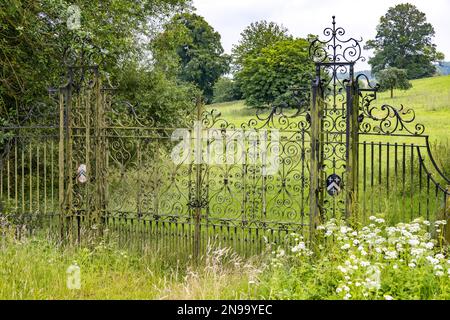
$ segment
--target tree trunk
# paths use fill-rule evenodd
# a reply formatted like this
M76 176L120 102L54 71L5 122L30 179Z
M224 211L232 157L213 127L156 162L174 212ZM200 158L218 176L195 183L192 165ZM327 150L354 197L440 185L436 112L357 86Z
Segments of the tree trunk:
M393 93L394 89L395 88L391 87L391 99L393 99L394 95Z

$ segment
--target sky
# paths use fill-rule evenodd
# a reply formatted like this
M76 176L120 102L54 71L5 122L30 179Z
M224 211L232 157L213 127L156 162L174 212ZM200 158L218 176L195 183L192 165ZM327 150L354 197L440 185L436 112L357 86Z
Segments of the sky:
M408 2L417 6L419 10L425 13L428 21L434 26L435 32L434 44L435 42L439 51L445 54L446 60L450 60L450 0L406 0L402 1L392 0L193 0L194 5L197 9L198 14L202 15L222 37L222 43L226 52L230 53L233 45L239 41L242 30L252 22L263 20L273 21L286 27L294 37L304 37L308 34L314 34L321 35L324 28L331 25L331 16L336 15L337 26L343 27L346 31L347 36L365 40L374 39L379 18L387 12L388 8L397 4ZM355 68L359 70L371 69L367 62L360 62ZM369 51L364 50L363 54L367 59L373 54Z

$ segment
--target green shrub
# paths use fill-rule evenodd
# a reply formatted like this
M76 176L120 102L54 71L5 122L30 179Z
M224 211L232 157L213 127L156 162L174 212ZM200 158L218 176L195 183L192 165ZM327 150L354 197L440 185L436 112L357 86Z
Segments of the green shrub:
M235 80L223 77L218 80L214 87L213 103L219 103L233 101L242 99L242 93L239 88Z

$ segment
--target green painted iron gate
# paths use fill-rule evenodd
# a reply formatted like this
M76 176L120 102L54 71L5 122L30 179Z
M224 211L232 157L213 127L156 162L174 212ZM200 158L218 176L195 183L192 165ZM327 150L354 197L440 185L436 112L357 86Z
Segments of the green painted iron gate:
M258 111L253 118L243 123L235 123L221 117L220 112L203 106L200 98L193 102L191 110L186 110L177 126L162 126L129 103L116 99L113 89L102 84L101 72L97 66L73 65L68 68L68 83L53 92L53 107L38 104L22 119L10 120L1 126L0 191L2 221L14 222L18 234L37 231L80 243L102 236L136 248L200 255L208 245L230 246L246 254L260 253L270 243L289 243L292 233L313 240L317 225L331 218L354 219L363 222L371 215L383 213L390 222L407 221L420 217L433 221L449 217L449 180L436 165L424 127L415 121L414 110L376 104L377 89L363 76L355 76L354 66L361 58L360 40L345 37L345 30L336 27L334 17L332 26L324 30L325 39L312 41L309 53L317 68L309 88L296 88L296 105L288 107L277 105Z

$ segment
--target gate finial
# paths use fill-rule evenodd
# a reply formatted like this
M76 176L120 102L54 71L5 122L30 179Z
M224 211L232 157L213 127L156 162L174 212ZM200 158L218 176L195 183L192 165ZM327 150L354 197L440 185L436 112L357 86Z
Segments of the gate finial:
M323 41L317 37L311 41L309 51L310 59L316 63L324 63L328 62L337 63L354 63L358 61L365 61L365 58L361 55L362 51L360 44L362 42L362 38L358 40L354 38L342 39L346 32L342 27L336 27L336 16L332 15L332 27L328 27L323 30L323 34L327 37Z

